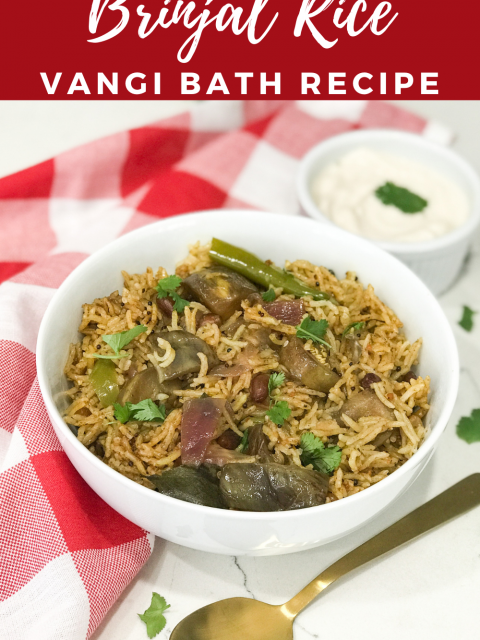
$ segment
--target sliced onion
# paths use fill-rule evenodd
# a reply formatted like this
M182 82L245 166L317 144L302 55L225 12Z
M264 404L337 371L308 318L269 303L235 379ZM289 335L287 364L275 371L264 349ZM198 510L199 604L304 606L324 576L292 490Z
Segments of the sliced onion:
M182 451L181 458L183 464L197 467L203 462L208 447L222 418L222 414L226 407L226 399L208 398L197 398L189 399L184 403L181 426L181 445Z
M304 312L304 305L303 300L277 300L269 303L263 303L262 306L269 315L279 320L285 324L295 326L301 323Z

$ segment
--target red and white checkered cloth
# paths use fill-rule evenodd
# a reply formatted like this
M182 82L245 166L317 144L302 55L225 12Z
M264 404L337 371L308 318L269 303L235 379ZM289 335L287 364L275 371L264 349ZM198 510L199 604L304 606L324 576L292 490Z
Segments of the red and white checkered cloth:
M0 320L0 639L81 640L90 636L117 597L150 556L154 538L116 513L95 495L72 467L62 450L50 424L37 385L34 356L38 327L45 309L59 284L85 257L121 235L161 218L201 209L243 207L271 210L286 214L298 213L293 182L299 160L313 145L332 135L363 127L396 127L449 141L441 127L388 104L377 102L257 102L210 102L199 105L193 111L142 128L120 133L69 151L36 166L0 180Z

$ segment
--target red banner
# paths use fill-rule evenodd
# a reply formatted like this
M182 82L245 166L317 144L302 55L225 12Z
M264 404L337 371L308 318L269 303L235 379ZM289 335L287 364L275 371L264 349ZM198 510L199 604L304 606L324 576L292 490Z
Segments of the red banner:
M3 6L1 26L2 67L0 73L0 99L260 99L380 99L480 99L476 68L478 59L477 26L480 15L479 4L473 1L451 4L430 0L287 0L142 0L86 0L51 0L47 3L25 0Z

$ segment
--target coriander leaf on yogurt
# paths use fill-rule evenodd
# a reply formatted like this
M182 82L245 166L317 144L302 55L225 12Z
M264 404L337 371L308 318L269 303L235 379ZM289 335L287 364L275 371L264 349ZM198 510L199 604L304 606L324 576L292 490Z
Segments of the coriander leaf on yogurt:
M463 309L462 317L458 323L464 330L468 332L472 331L474 325L473 318L476 312L464 304Z
M386 205L393 205L404 213L409 214L413 214L420 213L427 206L428 202L418 195L403 187L398 186L391 182L387 181L384 185L381 186L374 192L378 199Z

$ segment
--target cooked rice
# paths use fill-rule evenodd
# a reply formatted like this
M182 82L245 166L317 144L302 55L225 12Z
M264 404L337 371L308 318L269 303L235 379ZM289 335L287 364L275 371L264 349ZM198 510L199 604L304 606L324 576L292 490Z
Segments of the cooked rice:
M402 324L394 312L378 299L371 284L364 288L352 271L340 280L328 269L303 260L286 263L285 268L303 282L332 294L339 304L305 298L305 311L316 320L326 319L330 325L325 338L332 347L340 379L327 395L288 381L274 391L274 400L285 400L293 412L281 428L266 418L263 429L278 459L300 465L300 440L302 433L310 431L325 442L338 444L342 451L341 464L331 477L328 501L344 498L370 487L396 470L417 451L427 432L422 422L428 410L429 377L413 379L409 382L399 380L418 362L421 338L411 343L401 331ZM221 431L231 428L239 435L252 424L259 409L249 398L250 379L258 372L284 370L272 349L266 348L250 357L252 370L239 376L223 378L208 376L206 356L199 354L201 369L188 388L177 392L178 406L167 417L164 423L134 422L123 424L115 420L112 407L103 408L88 378L96 361L90 354L107 354L112 352L101 336L127 330L139 324L147 326L148 332L141 334L126 347L129 358L114 360L119 386L124 385L130 366L142 371L150 360L158 367L168 366L176 354L167 341L161 345L166 351L162 361L154 362L147 346L148 335L155 329L160 313L157 308L157 282L168 274L162 267L155 274L150 267L144 274L124 274L124 288L83 307L83 315L79 330L84 336L82 341L71 345L65 373L73 385L69 392L72 402L64 416L67 423L78 428L78 439L109 466L136 482L152 488L146 475L157 474L175 465L180 457L180 426L184 399L206 395L229 400L233 409L233 418L225 413ZM243 313L248 324L240 325L233 335L225 333L242 314L236 311L220 328L215 324L205 324L196 330L196 316L209 311L202 304L194 302L186 307L183 319L174 311L168 330L180 328L195 334L213 348L220 362L232 362L254 342L254 331L260 327L269 328L272 341L281 346L296 329L271 317L258 305L243 304ZM347 399L361 391L360 380L368 373L376 373L382 380L371 386L383 404L394 410L395 421L379 417L362 417L357 422L344 415L344 426L340 426L332 417ZM356 322L365 322L369 331L360 342L362 350L358 365L350 362L341 339L345 327ZM188 257L177 266L176 273L183 278L211 264L207 247L198 243L190 247ZM327 352L308 341L304 347L325 363ZM393 434L377 448L373 441L382 433L391 429ZM280 295L279 300L292 299L290 295Z

